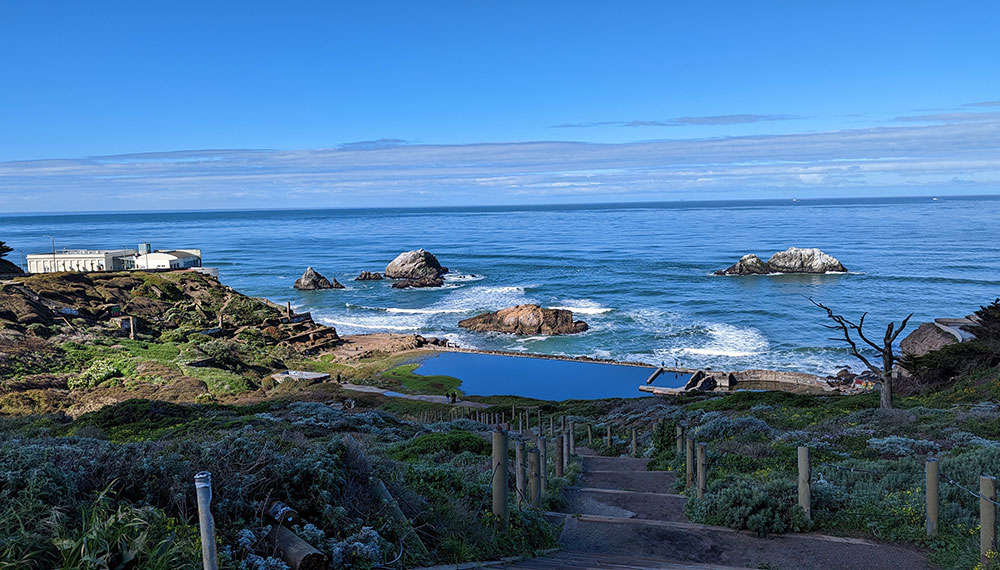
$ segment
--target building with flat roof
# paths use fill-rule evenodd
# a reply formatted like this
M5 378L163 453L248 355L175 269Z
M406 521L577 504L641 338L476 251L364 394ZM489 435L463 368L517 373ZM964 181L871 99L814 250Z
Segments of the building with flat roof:
M112 250L72 250L66 249L50 253L28 254L26 258L29 273L124 271L122 270L163 270L200 268L202 264L201 249L152 250L149 243L139 244L137 249L123 248Z

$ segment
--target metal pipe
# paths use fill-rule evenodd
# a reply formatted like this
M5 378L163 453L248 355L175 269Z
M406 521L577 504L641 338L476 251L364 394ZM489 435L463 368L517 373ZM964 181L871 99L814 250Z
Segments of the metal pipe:
M211 512L212 489L211 482L211 472L203 471L196 474L194 478L197 499L203 566L204 570L217 570L218 566L214 522Z

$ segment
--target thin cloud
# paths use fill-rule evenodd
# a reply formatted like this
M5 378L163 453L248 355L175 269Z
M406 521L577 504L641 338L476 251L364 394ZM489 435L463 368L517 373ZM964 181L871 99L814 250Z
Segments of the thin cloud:
M902 122L962 122L995 121L1000 119L1000 111L995 112L967 112L945 113L905 116L896 117L895 120Z
M993 107L1000 106L1000 99L995 101L988 101L969 103L961 105L964 107Z
M416 141L394 138L382 138L373 140L349 142L339 145L339 148L346 149L366 150L380 148L387 148L412 144Z
M770 121L777 121L797 119L802 117L790 115L741 114L733 114L729 115L699 116L690 116L659 120L604 121L572 123L563 123L551 126L550 128L586 128L604 126L643 127L673 127L703 125L724 125L743 124Z
M268 207L278 202L288 207L338 207L526 203L532 201L631 200L691 198L724 191L753 198L758 192L786 189L837 194L841 191L862 189L876 196L882 189L923 188L936 193L960 186L963 192L995 192L1000 184L1000 116L993 120L959 121L813 133L648 141L616 144L569 142L536 142L453 145L414 144L301 150L199 150L91 158L0 162L0 211L65 211L112 208L119 205L124 209L176 209L181 202L191 208Z

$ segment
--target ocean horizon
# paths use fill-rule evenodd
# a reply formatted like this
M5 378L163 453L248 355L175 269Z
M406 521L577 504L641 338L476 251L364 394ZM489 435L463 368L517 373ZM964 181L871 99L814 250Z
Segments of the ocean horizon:
M811 297L854 319L867 312L872 335L881 336L886 322L914 313L911 325L937 317L966 315L1000 295L1000 266L996 244L1000 242L1000 196L927 197L651 202L569 205L138 212L97 212L66 214L0 214L0 236L17 251L7 257L18 264L19 254L51 251L51 234L58 248L112 249L150 241L154 248L201 247L205 266L219 267L221 281L245 293L291 304L344 334L399 332L447 338L465 347L730 369L762 368L828 374L845 365L858 369L855 358L823 328L825 315L809 302ZM568 309L591 326L584 334L553 337L522 337L464 331L458 320L523 302ZM730 265L749 252L765 258L791 246L817 247L839 259L849 270L848 274L715 277L712 272ZM423 247L451 269L442 289L394 290L390 281L354 282L360 271L381 271L399 252ZM348 287L342 290L299 292L291 285L308 265Z

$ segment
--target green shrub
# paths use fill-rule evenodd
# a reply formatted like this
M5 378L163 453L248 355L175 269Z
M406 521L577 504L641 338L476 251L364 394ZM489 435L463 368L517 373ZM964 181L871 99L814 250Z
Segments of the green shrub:
M424 457L443 451L455 455L466 452L478 455L488 455L491 450L490 444L478 435L464 431L453 431L446 433L434 433L421 435L407 442L398 444L389 450L388 455L396 460L412 462Z
M714 481L708 488L703 500L689 498L684 510L691 519L702 523L725 526L740 530L749 530L762 536L775 533L798 532L811 528L811 524L798 504L795 484L785 480L774 480L763 483L750 478L735 477Z

